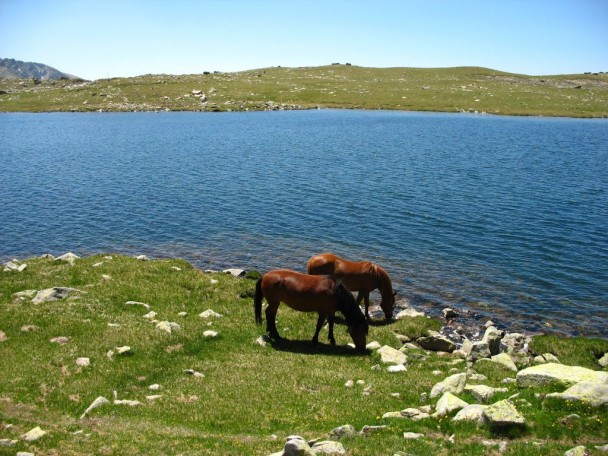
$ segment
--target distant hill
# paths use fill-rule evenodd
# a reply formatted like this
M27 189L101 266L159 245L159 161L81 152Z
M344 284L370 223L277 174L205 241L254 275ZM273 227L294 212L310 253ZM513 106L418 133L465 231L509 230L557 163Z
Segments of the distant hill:
M11 79L27 79L31 78L43 80L55 80L63 78L68 79L81 79L75 76L65 73L44 64L31 62L25 62L13 59L4 58L0 58L0 78Z

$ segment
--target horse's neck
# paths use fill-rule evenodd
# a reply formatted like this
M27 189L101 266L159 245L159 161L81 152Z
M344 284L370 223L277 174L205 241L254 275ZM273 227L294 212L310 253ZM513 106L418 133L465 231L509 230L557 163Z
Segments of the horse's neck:
M376 266L375 270L378 281L378 288L383 299L387 298L394 293L393 292L392 285L387 273L380 267Z

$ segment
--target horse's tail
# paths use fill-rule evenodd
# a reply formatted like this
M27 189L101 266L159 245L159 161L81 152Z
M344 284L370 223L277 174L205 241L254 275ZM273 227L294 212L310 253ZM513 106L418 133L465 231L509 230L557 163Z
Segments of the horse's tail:
M262 302L264 297L262 287L261 288L262 281L261 277L256 283L256 287L254 301L254 306L255 320L258 325L262 325Z

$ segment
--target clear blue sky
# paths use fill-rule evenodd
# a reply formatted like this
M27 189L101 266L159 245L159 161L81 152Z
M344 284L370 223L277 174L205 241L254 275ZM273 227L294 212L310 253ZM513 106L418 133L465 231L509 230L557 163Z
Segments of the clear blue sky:
M425 67L482 66L510 72L538 75L608 71L608 0L261 0L0 0L0 57L43 63L72 74L88 79L156 73L187 74L208 71L235 71L275 66L317 66L337 62L376 67Z

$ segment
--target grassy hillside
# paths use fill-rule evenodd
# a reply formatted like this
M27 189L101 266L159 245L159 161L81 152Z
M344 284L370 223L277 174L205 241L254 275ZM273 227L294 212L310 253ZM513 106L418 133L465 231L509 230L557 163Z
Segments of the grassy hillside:
M536 77L506 73L483 68L470 67L437 69L399 68L378 69L344 65L301 68L271 68L233 73L214 73L182 76L156 75L93 81L49 81L38 83L31 81L0 80L0 112L35 111L149 111L160 110L183 111L226 111L323 108L381 109L454 112L482 112L494 114L587 117L608 117L608 74L565 75Z
M467 371L463 359L408 348L408 371L391 374L379 365L378 354L359 354L345 345L351 341L343 325L336 325L337 346L312 347L309 341L314 331L316 316L279 308L278 329L288 341L260 346L256 341L265 331L254 323L252 297L255 281L219 273L206 274L179 260L139 261L129 257L100 255L74 261L74 265L45 259L31 259L23 273L0 273L0 440L16 441L9 447L0 446L0 456L27 450L35 454L122 455L126 454L241 455L267 455L282 449L284 437L296 433L308 438L326 438L329 431L347 423L359 430L365 425L387 425L367 436L357 436L341 440L350 455L391 455L401 451L415 455L498 454L499 441L508 441L505 455L559 454L581 443L591 447L606 444L608 411L544 404L537 390L525 390L513 385L494 399L503 399L519 392L518 406L528 422L524 429L506 433L445 418L429 418L418 422L402 419L382 419L383 413L434 404L420 396L450 373ZM595 356L608 350L608 340L540 339L535 341L543 352L550 350L564 363L597 368ZM368 340L400 348L396 333L414 338L441 324L437 321L419 317L371 326ZM66 299L34 305L30 298L19 299L14 293L58 286L76 288ZM504 386L501 379L514 373L498 368L485 369L489 386ZM155 320L175 322L181 326L170 334L156 328L148 312L156 312ZM40 439L27 443L21 436L37 425L48 433ZM87 407L100 395L111 401L79 419ZM426 437L412 442L402 438L405 431L424 433ZM223 316L203 318L198 315L209 308ZM140 405L113 404L114 399L140 401ZM89 366L77 365L77 358L90 358ZM581 417L564 423L564 417L575 412ZM117 347L130 346L129 352L119 355ZM217 331L217 337L204 337L204 331ZM356 383L350 388L344 385L350 379ZM474 403L468 394L459 397ZM204 376L188 375L190 369Z

